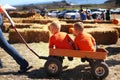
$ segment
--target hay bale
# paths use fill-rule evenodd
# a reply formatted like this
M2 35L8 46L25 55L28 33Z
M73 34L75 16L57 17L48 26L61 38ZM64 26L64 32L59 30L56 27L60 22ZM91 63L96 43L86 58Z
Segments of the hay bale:
M16 32L14 29L10 29L9 34L9 42L12 43L23 43L23 41L20 37ZM20 34L22 35L26 42L27 42L27 33L23 30L25 29L17 29Z
M21 18L25 18L35 15L35 13L23 12L9 12L9 15L12 17Z
M66 24L62 24L61 27L61 31L64 32L71 34L73 33L73 28L74 24L70 23ZM92 24L83 24L85 28L94 28L98 27L98 25Z
M22 23L22 22L24 18L12 18L12 20L16 23Z
M73 26L73 24L61 24L61 31L63 32L65 32L69 33L69 28L72 28Z
M114 24L111 24L107 25L101 26L101 28L112 28L118 30L118 31L120 35L120 28L119 24L118 26ZM119 38L120 36L119 34Z
M31 43L34 42L41 42L39 41L48 42L49 41L49 37L50 35L48 30L38 29L17 29L18 31L23 37L26 41L27 42ZM9 34L9 42L12 43L23 43L22 39L21 39L15 31L16 30L10 29Z
M63 21L69 23L81 22L82 22L82 20L74 19L60 19L60 21Z
M119 33L119 38L120 36L120 26L113 26L110 28L116 29L117 29L117 30Z
M83 23L97 23L101 24L104 23L105 24L112 23L112 21L106 20L84 20Z
M33 24L27 23L15 23L15 27L18 28L31 28L29 27ZM2 28L3 32L7 32L12 28L14 27L10 24L12 23L4 23Z
M16 23L22 23L22 20L25 18L12 18L12 20ZM10 23L10 22L6 17L4 20L4 23Z
M32 43L30 42L41 42L39 41L48 42L49 40L49 31L48 30L38 29L29 29L28 31L27 29L27 34L28 38L27 36L28 40L27 38L28 42Z
M12 25L9 23L3 23L2 30L4 32L8 32L9 31L9 27Z
M46 25L37 24L33 24L29 27L35 29L37 28L42 29L44 29L42 28Z
M99 26L95 24L83 24L84 26L84 28L97 28Z
M35 13L36 14L27 18L34 19L43 19L45 18L40 15L41 14Z
M15 27L18 28L31 28L29 27L33 24L25 23L15 23ZM13 28L13 26L10 26L10 28Z
M68 23L74 23L78 22L89 23L108 23L106 24L111 23L112 23L112 21L100 20L85 20L81 21L83 20L73 19L62 19L59 21L66 21Z
M116 44L117 40L118 42L119 35L118 31L116 29L108 28L110 29L106 28L88 28L90 29L85 29L85 31L89 33L95 38L97 45L102 44L107 45L112 44Z
M24 18L23 23L33 23L46 24L52 22L52 20L42 19L44 20L36 19L25 19Z

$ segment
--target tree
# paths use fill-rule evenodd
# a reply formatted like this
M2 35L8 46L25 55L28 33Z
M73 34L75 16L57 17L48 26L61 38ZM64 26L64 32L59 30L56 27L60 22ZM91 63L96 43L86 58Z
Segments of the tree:
M120 6L120 0L108 0L104 3L114 3L114 5L119 6Z
M118 6L120 6L120 0L116 0L116 3L114 3Z
M66 3L66 0L63 0L61 1Z

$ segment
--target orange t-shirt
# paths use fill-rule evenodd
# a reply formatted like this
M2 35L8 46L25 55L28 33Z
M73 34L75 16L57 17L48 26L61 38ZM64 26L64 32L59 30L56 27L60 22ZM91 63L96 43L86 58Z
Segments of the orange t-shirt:
M74 42L76 49L79 49L83 51L95 51L95 47L96 43L95 40L90 34L86 33L79 33L74 40Z
M55 45L55 48L64 49L73 49L71 42L73 42L73 41L69 36L67 33L63 32L59 32L55 34L50 37L49 42L49 48L53 48Z

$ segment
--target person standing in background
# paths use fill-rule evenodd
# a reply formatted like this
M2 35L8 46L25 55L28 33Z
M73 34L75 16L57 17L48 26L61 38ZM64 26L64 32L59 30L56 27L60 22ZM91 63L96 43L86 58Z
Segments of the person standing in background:
M81 20L86 20L86 14L84 10L82 9L81 8L80 14Z
M108 9L106 13L106 20L110 20L110 10Z

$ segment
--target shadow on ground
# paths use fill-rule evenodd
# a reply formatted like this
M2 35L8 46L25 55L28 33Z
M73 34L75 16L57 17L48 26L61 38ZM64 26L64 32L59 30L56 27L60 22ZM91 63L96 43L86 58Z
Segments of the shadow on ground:
M111 60L107 60L105 61L109 67L113 66L120 65L120 61L118 61L113 59Z
M91 68L87 65L78 65L80 66L76 66L76 67L71 69L63 70L62 74L59 76L51 77L47 75L44 71L44 68L40 68L39 70L35 70L31 71L28 75L29 78L34 79L51 79L55 80L53 79L64 80L100 80L98 79L94 79L91 74L90 69Z
M108 52L108 56L112 55L116 55L116 54L120 53L120 47L106 47L106 49Z
M44 68L42 68L34 70L31 71L23 74L19 74L16 72L0 72L0 75L12 75L10 74L17 75L25 75L29 77L27 78L34 79L46 79L57 80L55 79L62 80L100 80L98 79L94 79L91 74L89 65L79 65L74 68L70 69L68 69L64 70L64 68L62 74L59 76L51 77L47 74L45 73Z
M108 52L108 56L117 55L115 54L120 54L120 47L107 47L106 49ZM109 67L117 65L120 65L120 60L110 59L105 61L108 65Z

